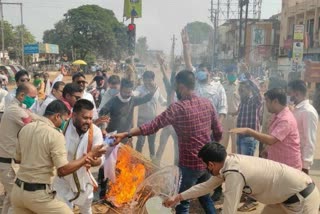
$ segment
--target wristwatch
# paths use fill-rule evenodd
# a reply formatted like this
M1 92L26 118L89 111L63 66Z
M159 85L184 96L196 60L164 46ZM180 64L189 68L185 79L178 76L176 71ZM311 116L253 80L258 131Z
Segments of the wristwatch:
M127 138L130 139L133 137L131 133L130 132L129 130Z

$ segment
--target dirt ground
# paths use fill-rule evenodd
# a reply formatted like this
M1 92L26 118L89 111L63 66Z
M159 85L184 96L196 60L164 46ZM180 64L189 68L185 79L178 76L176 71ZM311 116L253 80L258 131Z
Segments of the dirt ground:
M319 189L320 185L320 146L317 146L316 151L315 158L315 162L310 173L314 181ZM169 165L173 165L173 142L171 138L169 138L162 160L161 165L164 166ZM152 68L156 74L156 82L160 89L163 95L166 97L166 95L162 81L162 76L159 70ZM196 200L192 200L191 206L190 213L195 214L200 214L204 213L199 204ZM99 207L93 212L97 214L106 213L107 209L103 207ZM263 208L263 204L260 204L257 210L250 212L250 214L259 214ZM143 154L147 157L149 157L149 152L148 147L146 142L143 150ZM58 73L56 72L49 72L52 81ZM71 82L71 77L69 76L64 78L64 82ZM159 136L160 130L157 135L156 142L156 148L158 147L159 141ZM87 75L87 81L90 82L94 76L91 75ZM160 113L165 109L161 107L158 109L158 113ZM135 125L137 120L137 114L135 114ZM320 138L320 129L318 129L318 135ZM13 85L8 87L11 88L16 87ZM136 138L134 141L134 147L135 145ZM230 153L230 145L228 150ZM221 204L216 207L221 207ZM0 194L1 192L1 185L0 187ZM2 201L1 196L0 197L0 201ZM94 171L97 172L96 168ZM237 212L240 213L242 212Z

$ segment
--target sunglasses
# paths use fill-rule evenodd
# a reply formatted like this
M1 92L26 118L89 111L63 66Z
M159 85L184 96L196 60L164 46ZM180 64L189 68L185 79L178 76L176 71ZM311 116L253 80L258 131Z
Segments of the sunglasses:
M77 81L77 84L86 84L86 81Z
M72 95L70 95L76 98L76 100L80 100L82 98L80 96Z
M31 80L28 78L24 78L26 79L21 79L18 81L23 82L29 82Z

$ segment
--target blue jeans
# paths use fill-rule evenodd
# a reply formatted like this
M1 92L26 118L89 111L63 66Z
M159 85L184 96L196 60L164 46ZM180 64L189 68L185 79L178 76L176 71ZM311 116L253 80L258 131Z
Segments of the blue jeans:
M211 176L207 170L194 170L187 167L180 166L179 168L180 168L182 175L182 179L180 188L179 193L180 193L186 190L199 183L201 183L207 181ZM214 204L209 194L208 194L198 198L199 201L204 210L205 210L206 214L216 214L216 210L215 209ZM176 214L188 214L189 212L190 200L185 200L187 201L181 201L181 202L176 208Z
M238 137L237 142L237 153L239 154L251 156L254 156L255 151L258 141L256 140L252 137Z

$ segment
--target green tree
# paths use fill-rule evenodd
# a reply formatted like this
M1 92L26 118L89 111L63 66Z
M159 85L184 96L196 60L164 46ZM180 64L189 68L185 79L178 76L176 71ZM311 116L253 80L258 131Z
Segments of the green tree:
M145 37L139 37L136 44L136 52L140 59L145 60L146 60L148 48L147 42L147 38Z
M188 33L191 45L192 44L199 44L203 42L204 41L208 41L209 39L210 34L213 30L213 29L209 24L202 22L198 22L198 21L196 22L188 23L186 27L186 29Z
M4 49L6 50L9 48L7 47L12 47L15 42L14 39L14 28L9 22L5 21L4 22ZM2 50L2 35L0 32L0 47Z
M76 58L86 59L87 54L92 54L101 56L107 59L119 59L126 50L127 45L126 32L126 27L116 19L113 11L102 8L96 5L86 5L70 10L64 15L64 19L55 24L55 29L44 31L43 41L47 43L54 43L59 45L62 52L70 56L72 51L76 54Z

